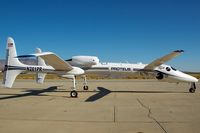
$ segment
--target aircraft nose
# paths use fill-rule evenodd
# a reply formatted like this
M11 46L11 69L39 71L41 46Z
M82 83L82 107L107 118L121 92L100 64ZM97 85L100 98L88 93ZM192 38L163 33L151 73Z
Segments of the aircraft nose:
M194 82L198 82L198 79L196 78L194 78Z
M189 78L190 82L198 82L198 79L192 76L188 75L188 80Z

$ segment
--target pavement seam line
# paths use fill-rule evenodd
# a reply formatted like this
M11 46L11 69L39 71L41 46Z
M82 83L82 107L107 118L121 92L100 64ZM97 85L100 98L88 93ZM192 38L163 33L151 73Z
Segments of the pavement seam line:
M113 117L114 121L113 119L114 124L116 121L116 106L114 106L113 115L114 113L114 119Z
M167 132L164 128L159 121L155 120L157 119L152 116L151 108L143 104L140 99L137 98L138 103L144 108L148 110L148 116L147 114L148 118L149 118L155 121L158 125L164 132L164 133L168 133Z

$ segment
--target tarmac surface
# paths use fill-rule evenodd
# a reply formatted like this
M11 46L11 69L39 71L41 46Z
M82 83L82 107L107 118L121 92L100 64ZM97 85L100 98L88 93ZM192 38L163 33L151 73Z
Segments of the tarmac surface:
M79 93L78 98L70 98L70 86L73 84L68 80L48 80L42 85L37 84L32 80L17 80L14 85L14 88L10 89L0 88L0 133L41 133L45 132L50 133L87 133L132 133L196 133L200 132L200 83L196 83L197 87L196 93L189 93L188 90L190 85L185 83L181 84L168 83L164 82L158 82L155 80L89 80L89 90L84 92L82 88L83 84L81 80L78 81L77 86Z

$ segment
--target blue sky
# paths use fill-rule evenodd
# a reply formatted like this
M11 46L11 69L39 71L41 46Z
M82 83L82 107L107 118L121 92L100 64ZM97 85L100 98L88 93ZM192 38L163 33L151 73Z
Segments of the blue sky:
M7 37L12 36L15 40L17 46L18 54L26 54L33 53L36 47L40 47L44 51L51 51L56 53L61 57L65 59L69 58L74 55L95 55L99 57L101 61L122 62L128 61L129 62L134 63L138 62L149 63L155 59L177 49L181 49L185 50L185 53L178 57L167 63L182 70L193 71L200 71L200 1L194 0L136 0L70 0L57 0L51 1L43 0L0 0L0 58L5 58L5 46Z

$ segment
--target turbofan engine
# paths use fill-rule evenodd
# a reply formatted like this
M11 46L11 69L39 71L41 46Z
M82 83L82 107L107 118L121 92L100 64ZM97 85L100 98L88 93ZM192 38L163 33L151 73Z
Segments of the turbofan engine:
M65 60L71 64L71 65L78 66L82 66L87 67L98 64L99 62L99 61L98 57L94 56L73 56L71 59L67 60Z
M161 80L164 78L164 74L159 72L158 74L157 72L156 79Z

